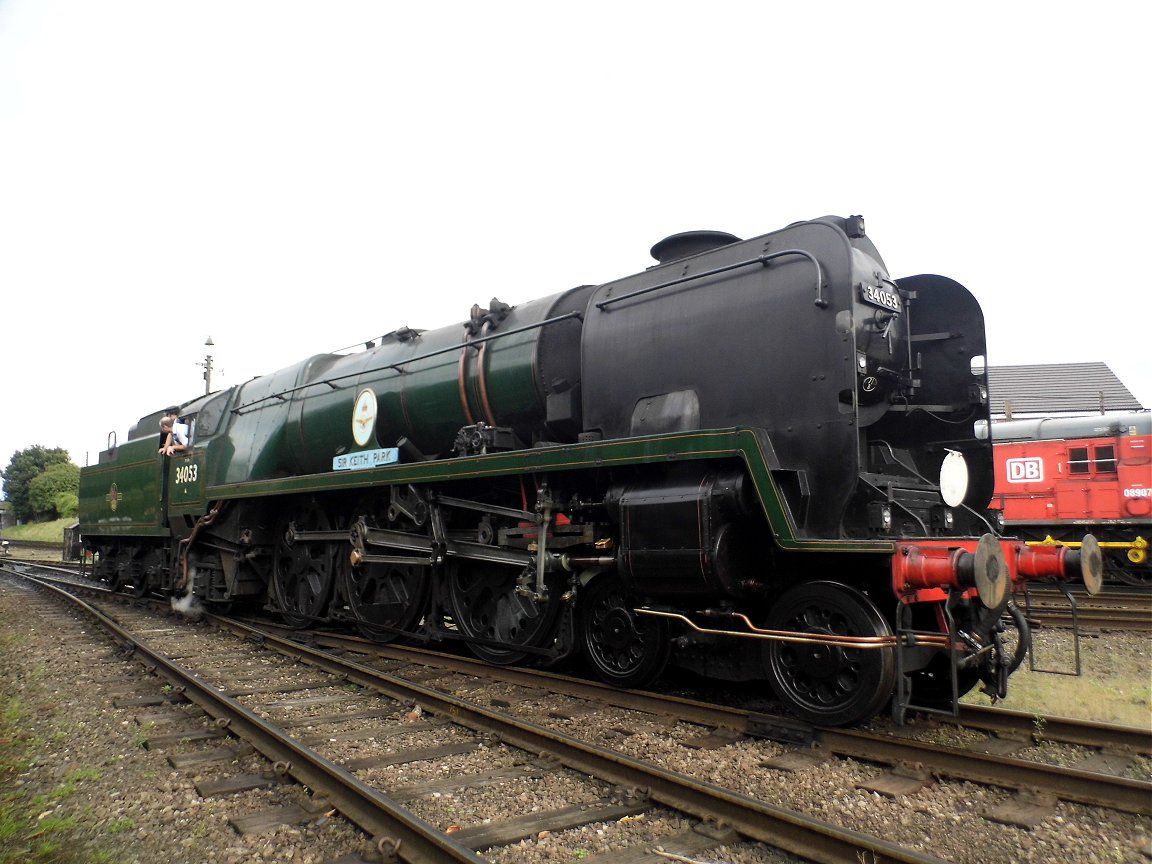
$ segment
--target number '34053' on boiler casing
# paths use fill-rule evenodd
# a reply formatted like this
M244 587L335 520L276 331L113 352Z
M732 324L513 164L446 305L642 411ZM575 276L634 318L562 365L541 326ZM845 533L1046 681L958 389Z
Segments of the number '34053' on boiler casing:
M1030 547L999 535L986 509L993 492L992 445L974 434L974 423L989 420L981 307L963 285L937 275L892 279L858 216L817 218L748 240L704 230L668 237L651 250L659 263L633 275L511 306L493 299L460 323L434 330L397 329L352 354L322 354L180 407L193 435L188 451L168 457L156 453L156 413L143 417L123 444L114 440L81 478L81 528L99 575L126 591L190 594L211 608L246 603L268 606L295 627L343 621L377 640L456 640L490 663L585 664L602 679L624 686L647 685L670 663L717 678L767 681L778 698L805 721L858 724L890 705L899 719L911 708L946 710L977 683L997 697L1029 648L1027 626L1011 599L1028 579L1079 579L1098 588L1101 556L1089 535L1079 547Z

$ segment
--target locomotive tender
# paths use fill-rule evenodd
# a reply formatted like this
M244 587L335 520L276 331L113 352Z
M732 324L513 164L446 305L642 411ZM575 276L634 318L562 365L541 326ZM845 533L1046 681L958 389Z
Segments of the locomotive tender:
M617 281L575 288L514 307L494 300L457 325L429 331L401 328L353 355L324 354L182 406L195 431L188 454L157 455L157 411L82 471L80 524L100 576L126 590L191 594L210 607L242 602L264 603L294 627L345 621L374 640L458 640L490 663L552 665L580 655L599 677L624 687L648 684L669 663L729 680L767 679L780 700L805 720L831 725L861 723L891 703L898 720L911 706L951 711L958 697L980 682L996 697L1030 648L1026 624L1009 599L1024 580L1081 578L1098 584L1101 556L1090 535L1079 549L1031 547L998 537L986 509L993 492L992 444L975 436L974 422L988 419L983 318L975 298L957 282L932 274L892 280L860 217L823 217L745 241L717 231L677 234L652 247L659 264Z
M991 424L996 476L996 490L992 506L1000 511L1006 527L1031 545L1067 545L1075 549L1084 530L1091 531L1101 546L1105 579L1137 586L1152 585L1152 557L1148 554L1152 538L1152 412L1128 412L1093 416L1002 421ZM986 434L987 429L977 428L978 434Z

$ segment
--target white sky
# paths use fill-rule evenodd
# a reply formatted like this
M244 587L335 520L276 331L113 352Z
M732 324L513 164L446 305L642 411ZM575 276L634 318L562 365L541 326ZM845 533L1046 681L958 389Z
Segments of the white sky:
M16 451L35 444L66 447L82 465L142 415L203 392L204 340L213 337L214 390L406 325L430 328L461 322L474 302L520 302L644 269L651 244L669 233L703 227L752 237L804 218L861 213L893 277L933 271L960 280L982 301L988 322L990 364L1105 361L1145 406L1152 406L1151 304L1146 256L1149 245L1148 5L1128 2L897 3L645 2L217 2L0 0L0 470Z

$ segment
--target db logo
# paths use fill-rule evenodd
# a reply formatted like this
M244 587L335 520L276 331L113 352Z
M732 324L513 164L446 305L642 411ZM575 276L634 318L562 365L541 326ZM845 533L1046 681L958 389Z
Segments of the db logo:
M1037 482L1043 480L1043 461L1039 458L1018 458L1006 460L1007 480L1012 483L1020 483Z

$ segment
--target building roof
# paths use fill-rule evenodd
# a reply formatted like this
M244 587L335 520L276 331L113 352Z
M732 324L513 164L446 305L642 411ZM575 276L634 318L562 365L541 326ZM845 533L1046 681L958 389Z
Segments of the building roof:
M988 371L990 407L993 419L1033 416L1052 416L1139 410L1144 408L1104 362L1100 362L1005 366L989 366Z

